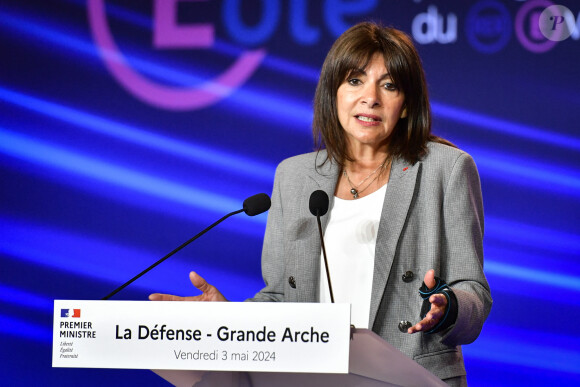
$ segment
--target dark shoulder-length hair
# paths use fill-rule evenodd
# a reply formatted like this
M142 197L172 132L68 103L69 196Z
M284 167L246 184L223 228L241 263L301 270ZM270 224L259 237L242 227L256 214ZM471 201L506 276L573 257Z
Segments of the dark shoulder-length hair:
M365 68L377 52L384 57L386 67L394 83L404 95L404 107L408 116L399 120L389 139L387 151L390 157L400 157L413 164L427 153L427 142L434 141L452 144L431 134L431 113L424 71L418 54L410 38L404 33L393 28L383 27L373 22L363 22L350 28L337 39L331 48L323 64L314 100L313 134L317 150L327 148L327 158L343 167L346 160L353 161L347 150L345 132L338 119L337 104L337 92L340 85L355 71Z

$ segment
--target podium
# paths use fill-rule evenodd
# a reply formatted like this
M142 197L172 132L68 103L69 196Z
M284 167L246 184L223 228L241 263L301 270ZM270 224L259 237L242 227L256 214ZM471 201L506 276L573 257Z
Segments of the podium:
M175 386L218 387L267 386L446 386L442 381L368 329L358 329L350 327L350 304L272 303L257 303L113 301L54 300L53 367L150 369Z
M272 386L281 387L326 387L347 386L368 387L403 386L447 386L444 382L396 349L370 330L352 328L349 363L349 372L345 374L295 373L280 372L276 373L264 372L234 372L171 370L152 370L158 375L176 387L268 387Z

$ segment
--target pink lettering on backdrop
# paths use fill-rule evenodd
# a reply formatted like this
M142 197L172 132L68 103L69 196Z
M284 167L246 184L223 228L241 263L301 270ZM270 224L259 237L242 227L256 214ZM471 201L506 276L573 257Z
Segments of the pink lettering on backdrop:
M266 55L266 51L262 49L246 51L227 69L220 75L195 87L184 88L162 85L148 79L131 68L118 48L109 29L105 8L104 0L88 0L88 11L89 21L94 39L107 68L124 88L141 100L155 106L170 110L194 110L209 106L228 96L243 84L257 69ZM213 40L213 26L203 24L196 27L206 31L200 39L182 38L178 37L183 27L174 26L162 39L161 46L167 47L173 44L182 47L186 44L190 46L207 47ZM171 21L170 17L175 15L176 0L170 0L167 5L160 5L161 1L155 3L156 10L161 11L162 22L154 28L161 28L165 24L175 24L175 17Z
M214 42L214 28L212 24L202 24L183 26L176 23L177 17L177 6L180 1L188 1L192 2L199 1L207 1L205 0L154 0L154 46L157 48L178 48L211 47Z

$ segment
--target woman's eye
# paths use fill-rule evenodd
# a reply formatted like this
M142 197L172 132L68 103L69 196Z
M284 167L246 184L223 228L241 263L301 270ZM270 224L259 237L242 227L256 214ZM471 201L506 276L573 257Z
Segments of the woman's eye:
M358 79L356 78L351 78L352 79L348 79L347 83L348 81L349 84L355 86L353 85L358 85L362 82Z
M397 89L396 85L393 83L388 82L384 84L385 89L386 89L390 91L396 91Z

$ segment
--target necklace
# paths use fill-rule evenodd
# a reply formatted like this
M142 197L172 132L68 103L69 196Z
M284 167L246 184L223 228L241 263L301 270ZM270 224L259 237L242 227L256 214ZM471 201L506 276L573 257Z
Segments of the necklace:
M348 182L351 187L350 193L353 195L353 199L358 199L360 194L370 187L374 181L378 178L380 174L377 174L363 189L359 190L360 186L380 169L385 166L387 160L386 160L360 182L356 185L353 185L348 175L346 168L343 171L343 176L345 176Z

